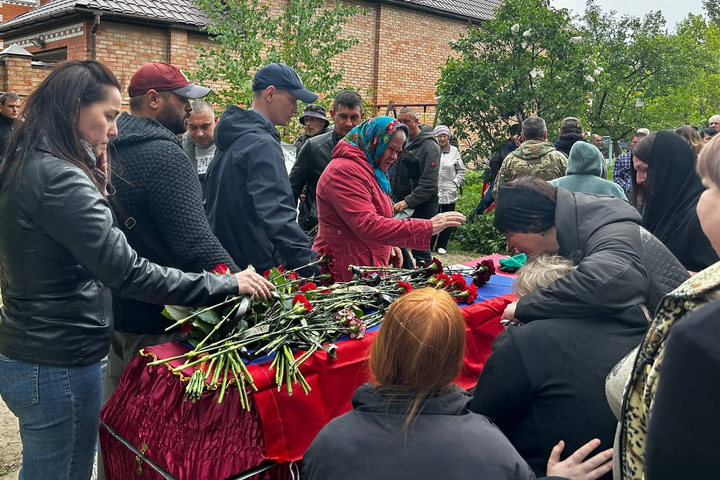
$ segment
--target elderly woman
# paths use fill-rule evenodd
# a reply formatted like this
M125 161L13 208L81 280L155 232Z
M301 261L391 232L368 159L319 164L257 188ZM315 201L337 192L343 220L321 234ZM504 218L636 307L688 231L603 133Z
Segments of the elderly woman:
M701 228L696 209L700 196L704 190L700 178L695 170L695 154L688 144L679 136L671 132L660 131L652 133L638 142L634 149L631 169L633 186L633 204L638 207L642 215L642 226L663 242L688 271L697 272L718 261L718 257ZM641 200L639 192L641 186L643 191Z
M694 276L664 298L649 331L641 345L623 404L619 458L622 465L622 479L639 479L656 480L687 478L699 479L720 478L720 466L713 454L720 449L718 434L720 423L717 408L720 397L720 349L718 342L720 334L720 261ZM720 253L720 139L716 137L705 146L698 160L697 169L705 189L695 206L701 227L715 251Z
M467 407L472 397L453 383L463 365L466 329L462 314L447 292L426 288L409 293L392 304L372 346L369 363L375 382L365 384L358 388L352 399L353 410L333 420L321 430L305 454L302 479L311 480L387 480L401 478L417 480L470 478L500 480L530 480L536 478L531 469L496 426L483 416L470 412ZM558 462L565 442L555 445L547 463L548 475L558 478L589 480L599 478L610 470L611 450L606 450L587 460L582 460L601 443L594 438L562 462Z
M403 258L398 247L428 249L431 237L448 227L460 225L465 219L462 214L455 212L440 213L431 219L394 219L387 170L396 161L404 146L407 138L407 128L390 117L376 117L352 129L333 151L333 159L320 178L317 188L317 199L319 226L314 249L329 249L335 254L334 271L335 278L341 281L351 280L352 275L348 269L348 265L377 266L387 266L391 261L398 266Z
M446 125L440 125L433 129L442 153L439 172L438 187L438 195L440 208L439 212L450 212L455 210L456 203L458 200L458 191L464 180L465 176L466 167L460 156L458 149L449 143L450 131ZM434 248L440 255L447 254L446 249L452 228L447 228L438 235L434 236L431 241L431 249Z

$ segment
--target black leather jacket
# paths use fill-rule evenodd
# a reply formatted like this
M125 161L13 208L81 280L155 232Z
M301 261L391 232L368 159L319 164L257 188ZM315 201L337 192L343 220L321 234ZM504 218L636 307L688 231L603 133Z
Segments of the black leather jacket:
M35 364L55 366L82 366L98 362L108 351L113 324L110 287L124 296L158 304L206 305L238 292L237 280L232 276L185 274L178 270L161 267L137 256L120 230L115 227L109 205L82 170L56 157L48 150L47 143L41 141L41 147L27 159L18 190L0 194L0 282L4 304L0 312L0 353L14 359Z

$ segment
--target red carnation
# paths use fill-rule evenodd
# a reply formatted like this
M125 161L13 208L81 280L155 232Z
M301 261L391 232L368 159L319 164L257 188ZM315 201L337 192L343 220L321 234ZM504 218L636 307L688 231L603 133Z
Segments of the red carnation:
M222 263L218 264L216 267L209 272L211 273L225 275L231 274L231 272L229 268L226 264Z
M181 331L187 334L191 333L193 329L193 327L191 323L190 322L186 322L181 325Z
M426 267L421 270L424 272L425 277L429 277L435 274L439 273L443 273L443 266L441 261L436 258L433 258L431 263Z
M293 297L293 303L294 309L298 311L299 313L308 312L312 310L312 305L305 296L306 295L298 294Z
M473 278L473 283L476 287L480 287L486 284L495 273L495 268L494 264L492 260L487 259L480 262L476 267L476 269L472 276Z
M311 291L317 289L317 285L312 282L308 282L300 286L299 290L304 293L305 292Z
M463 275L459 273L456 273L451 275L451 283L454 290L461 290L467 287L467 283Z
M407 293L411 292L413 290L413 286L409 283L404 281L400 281L397 283L397 287L400 292L401 295Z
M295 272L288 272L285 276L290 280L294 281L299 280L299 275Z
M429 280L429 283L435 285L435 288L442 288L446 286L451 284L452 282L451 278L447 274L439 273Z

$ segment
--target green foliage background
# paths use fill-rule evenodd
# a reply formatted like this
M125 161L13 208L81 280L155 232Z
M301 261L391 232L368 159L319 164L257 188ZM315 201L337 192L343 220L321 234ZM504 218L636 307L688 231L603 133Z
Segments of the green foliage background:
M450 250L461 250L475 252L485 255L496 253L505 253L506 241L504 237L493 225L493 212L477 217L456 228L451 235ZM460 197L455 209L469 218L482 198L483 178L485 172L474 170L467 170Z

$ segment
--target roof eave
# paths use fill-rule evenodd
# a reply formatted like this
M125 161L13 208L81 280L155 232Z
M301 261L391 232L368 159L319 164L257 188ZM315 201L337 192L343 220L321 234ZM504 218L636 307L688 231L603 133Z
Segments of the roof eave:
M387 4L396 6L407 9L429 13L439 16L456 20L460 20L466 22L476 25L479 25L482 21L486 21L488 19L480 19L475 17L458 14L417 4L405 2L401 0L366 0L372 3Z
M18 24L7 26L0 25L0 37L6 36L7 32L12 32L12 36L18 36L38 29L39 26L45 27L49 24L61 23L65 18L79 16L91 18L98 14L103 18L110 18L127 21L137 24L160 26L167 26L194 31L201 31L202 26L171 21L159 18L150 18L145 16L108 10L92 9L72 6L66 9L26 20L23 20Z

